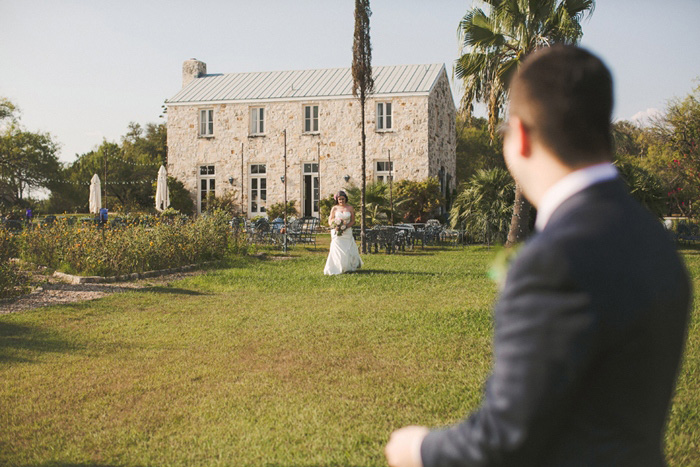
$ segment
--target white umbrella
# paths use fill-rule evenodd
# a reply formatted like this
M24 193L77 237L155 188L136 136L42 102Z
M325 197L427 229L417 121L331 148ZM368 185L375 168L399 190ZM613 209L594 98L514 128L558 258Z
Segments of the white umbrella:
M101 186L100 179L96 173L91 180L89 196L89 209L90 213L98 214L101 207Z
M158 173L157 182L156 192L155 197L155 206L157 210L162 212L170 205L169 194L169 190L167 184L167 173L165 167L161 166Z

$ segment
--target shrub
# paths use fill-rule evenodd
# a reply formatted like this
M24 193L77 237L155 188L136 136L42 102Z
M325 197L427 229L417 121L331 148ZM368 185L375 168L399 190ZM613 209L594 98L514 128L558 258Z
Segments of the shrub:
M17 246L16 237L0 227L0 298L10 298L28 292L29 288L28 277L22 273L16 265L10 261L10 258L15 257L18 251Z
M117 228L101 227L95 224L70 226L64 219L49 226L38 225L32 232L22 232L21 257L26 261L71 273L108 276L170 268L222 258L227 254L230 231L225 213L220 210L192 221L165 223L151 217L134 219L125 226Z
M333 195L329 195L327 198L323 198L319 200L320 214L320 221L322 226L328 226L328 218L330 214L331 208L335 205L335 201Z
M668 211L667 202L667 192L664 187L660 177L629 160L619 160L616 163L621 176L628 186L630 193L638 202L644 206L655 215L660 218Z
M269 219L271 220L284 217L284 203L275 203L267 208L267 214ZM299 214L297 209L295 206L295 200L291 200L287 202L287 210L286 208L288 218L291 217L297 217Z
M477 171L461 189L455 200L450 212L450 222L453 228L464 229L471 240L489 243L496 242L504 242L507 236L513 211L514 195L514 183L509 173L500 167L495 169Z
M438 208L445 203L440 191L440 183L436 177L431 177L423 181L401 180L394 184L394 194L395 200L394 204L396 209L395 215L395 219L401 219L405 222L425 222L429 219L434 216Z
M168 186L170 198L170 207L177 210L186 215L190 216L194 214L195 208L193 199L189 191L185 187L183 183L174 177L168 176Z
M238 216L241 211L241 207L240 200L237 196L237 191L234 189L230 189L220 196L210 196L206 201L207 211L212 212L218 210L224 211L229 217Z
M390 208L389 185L379 181L366 184L365 196L366 206L366 220L368 228L380 224L388 224L391 212ZM348 201L356 210L355 222L358 227L360 226L361 206L361 188L356 186L350 186L346 191L349 199Z

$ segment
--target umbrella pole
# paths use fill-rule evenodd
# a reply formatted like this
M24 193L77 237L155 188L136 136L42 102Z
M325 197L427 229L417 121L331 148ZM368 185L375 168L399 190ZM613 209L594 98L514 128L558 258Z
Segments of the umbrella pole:
M107 153L105 149L104 156L104 188L103 192L104 192L103 198L103 203L105 208L107 208L107 201L106 203L107 198L106 194L107 178Z

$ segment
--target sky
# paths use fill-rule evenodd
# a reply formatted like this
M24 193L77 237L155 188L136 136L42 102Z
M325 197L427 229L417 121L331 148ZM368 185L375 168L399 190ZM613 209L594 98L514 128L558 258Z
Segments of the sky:
M68 163L99 146L105 140L119 142L130 122L159 123L162 103L180 90L182 62L192 57L206 62L208 73L218 73L351 67L355 1L349 0L71 0L0 0L0 96L10 99L20 110L20 124L29 131L49 132L60 145L59 159ZM700 84L700 27L700 0L666 0L660 8L658 0L598 0L594 14L584 21L582 45L601 57L611 68L615 82L615 120L638 118L663 110L671 99L684 97ZM450 76L459 53L457 29L460 20L475 2L471 0L372 0L371 33L374 65L444 63ZM456 103L461 94L459 79L451 85Z

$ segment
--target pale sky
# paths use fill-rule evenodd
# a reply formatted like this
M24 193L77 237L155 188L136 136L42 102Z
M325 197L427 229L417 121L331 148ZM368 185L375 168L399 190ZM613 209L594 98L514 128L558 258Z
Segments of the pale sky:
M344 67L351 66L354 0L14 0L0 0L0 95L13 101L21 109L21 124L30 131L50 132L61 145L60 160L68 162L100 145L103 139L118 142L132 120L141 124L160 122L161 104L181 88L181 62L194 57L207 63L208 73L220 73ZM598 0L595 12L584 24L583 45L599 55L611 68L615 81L615 119L626 119L664 109L669 99L683 97L700 84L700 67L700 0L666 0L661 8L659 0ZM374 65L445 63L450 76L458 54L457 25L472 4L472 0L372 0L371 35ZM453 83L453 96L459 101L459 83Z

